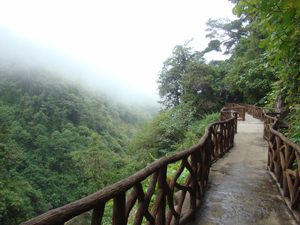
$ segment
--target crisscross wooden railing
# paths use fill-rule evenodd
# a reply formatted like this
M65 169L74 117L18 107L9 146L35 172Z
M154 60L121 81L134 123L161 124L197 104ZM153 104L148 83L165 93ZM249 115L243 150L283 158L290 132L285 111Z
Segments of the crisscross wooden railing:
M243 121L245 120L245 116L246 108L243 106L238 104L232 103L225 103L225 108L236 111L238 115L238 119L242 119Z
M239 104L246 108L246 112L251 115L255 118L259 119L262 121L264 121L264 126L263 137L267 140L269 140L270 136L271 136L270 127L275 121L275 120L280 114L281 113L276 113L274 109L270 109L270 108L254 106L246 104ZM278 128L277 126L276 129Z
M262 107L254 106L246 104L240 104L240 105L245 107L246 108L246 112L251 115L255 118L260 119L262 121L263 121L264 115L264 110L267 108Z
M54 209L28 221L23 223L23 225L44 224L52 224L61 225L72 218L85 212L93 210L91 225L101 224L106 202L113 198L113 211L112 224L117 225L127 224L130 213L133 207L137 205L137 210L134 217L134 224L141 224L144 217L150 224L182 224L195 217L197 208L198 208L204 193L204 189L208 181L209 169L212 163L217 159L225 154L234 145L234 133L236 125L237 114L232 111L233 117L225 121L212 123L205 129L205 133L198 144L179 153L161 158L157 160L148 166L131 176L99 191L87 197L71 203L60 208ZM169 182L167 178L167 165L180 161L181 165L173 176ZM184 184L177 183L177 180L185 168L190 172ZM179 201L176 207L174 204L174 194L176 190L181 190ZM183 214L183 205L187 195L190 195L188 209L184 208L187 213ZM149 184L146 194L143 190L143 186L142 181L150 178ZM150 212L149 204L156 189L157 194ZM166 213L167 204L169 209Z
M268 116L265 112L264 119L264 127L263 136L266 140L270 140L269 139L271 136L270 126L273 125L276 119L276 117L273 117L269 115ZM278 129L277 124L277 122L275 126L276 131Z
M255 117L264 121L264 136L268 141L268 169L271 175L275 181L287 205L291 211L298 222L300 222L300 169L298 165L300 161L300 146L290 140L278 131L279 127L279 121L278 116L281 114L274 112L274 109L270 109L248 105L246 104L240 104L245 107L247 112Z
M233 117L236 117L236 120L234 121L235 125L235 127L234 125L235 128L234 132L237 133L237 113L238 115L237 111L233 110L232 108L228 108L224 107L225 108L222 108L220 115L220 121L224 121L229 119Z
M277 130L279 128L278 123L278 119L274 117L266 116L267 120L274 123L269 126L269 132L270 136L268 140L269 143L268 148L268 168L272 176L276 182L279 189L287 205L290 209L294 215L298 222L300 222L299 214L300 206L300 170L299 166L300 158L300 146L290 140Z

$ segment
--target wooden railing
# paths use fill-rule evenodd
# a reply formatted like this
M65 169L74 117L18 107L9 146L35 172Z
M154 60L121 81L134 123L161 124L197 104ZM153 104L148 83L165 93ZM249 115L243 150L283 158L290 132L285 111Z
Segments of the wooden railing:
M241 103L239 103L239 105L245 107L247 113L251 115L252 115L252 107L254 106L250 105Z
M234 110L230 108L223 107L220 113L220 121L225 121L233 117L234 117L236 118L235 123L235 127L234 125L235 129L234 132L237 133L237 113L238 115L237 111Z
M251 115L255 118L260 119L262 122L264 119L264 112L267 108L255 106L250 105L246 104L241 104L243 103L239 104L240 105L246 108L246 112Z
M238 104L232 103L225 103L225 108L229 108L228 109L236 111L238 115L238 119L242 119L243 121L245 120L245 116L246 108L243 106Z
M269 125L272 125L274 122L276 117L277 119L280 115L280 113L275 112L275 109L274 109L263 107L254 106L246 104L239 104L246 108L246 112L251 115L255 118L259 119L262 121L264 121L264 126L263 137L268 140L271 134L270 132Z
M277 130L279 130L279 118L280 113L276 113L273 109L264 108L242 104L246 109L249 114L251 113L254 117L258 118L264 121L264 136L268 141L268 168L269 172L276 183L287 205L291 211L299 224L300 222L300 170L299 166L300 158L300 146L290 140ZM263 115L261 115L261 110L263 111ZM259 110L256 108L261 108Z
M144 217L150 224L183 224L189 220L195 218L196 212L199 206L204 193L204 189L207 183L209 174L209 169L213 162L224 155L234 145L234 135L236 127L236 113L232 112L234 117L225 121L212 123L205 129L205 133L198 144L179 153L164 157L157 160L148 166L131 176L99 191L89 196L56 209L47 212L22 224L25 225L44 224L42 225L51 224L62 225L67 221L85 212L93 210L91 225L101 224L102 218L104 213L105 205L110 199L113 199L113 209L112 224L117 225L122 225L127 224L129 216L133 207L137 204L137 210L135 214L133 224L141 224ZM180 161L181 165L171 179L167 179L167 165ZM176 182L184 169L188 170L189 174L184 184ZM181 190L179 200L177 206L174 205L174 194L176 190ZM187 195L190 195L188 206L184 209L187 213L183 214L183 205ZM149 177L150 179L146 194L143 190L143 186L142 181L148 180ZM149 205L155 191L157 193L150 211ZM168 212L165 211L168 204Z
M269 139L271 136L270 126L273 125L276 119L276 117L273 117L269 115L268 116L265 112L264 119L264 127L263 136L266 140L270 140ZM276 125L275 129L277 130L278 129L277 124L278 126L277 122Z
M270 121L273 121L273 124L269 126L270 135L269 139L268 152L268 168L272 176L276 182L279 189L287 205L290 209L294 215L298 222L300 222L299 214L300 206L300 170L299 166L300 158L300 146L290 140L277 130L279 126L278 125L278 119L274 117L266 116Z
M246 108L246 112L251 115L255 118L260 119L262 122L264 119L264 112L267 108L255 106L240 103L239 105L240 105Z

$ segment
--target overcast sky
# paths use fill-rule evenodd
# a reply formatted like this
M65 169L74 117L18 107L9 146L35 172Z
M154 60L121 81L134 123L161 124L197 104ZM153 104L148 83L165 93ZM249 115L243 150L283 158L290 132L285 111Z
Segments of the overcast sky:
M170 56L175 45L182 45L186 39L195 38L190 46L197 50L204 50L209 40L205 38L205 22L210 18L214 19L227 17L234 19L232 12L233 5L226 0L186 0L182 1L170 0L154 0L148 1L138 0L134 1L128 0L117 1L111 0L85 1L67 0L0 0L0 24L14 29L26 36L43 42L49 45L67 52L72 55L97 66L115 76L124 78L132 84L152 93L156 91L156 81L164 60ZM207 59L225 59L221 54L210 54Z

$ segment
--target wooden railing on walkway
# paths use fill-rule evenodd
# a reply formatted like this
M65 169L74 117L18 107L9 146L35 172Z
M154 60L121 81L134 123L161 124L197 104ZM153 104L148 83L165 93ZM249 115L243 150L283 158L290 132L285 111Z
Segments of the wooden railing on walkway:
M264 136L268 141L268 168L269 172L276 183L287 205L293 214L296 220L300 223L300 169L299 165L300 159L300 146L290 140L277 130L279 130L279 122L278 117L279 113L267 113L268 109L264 108L246 105L242 104L246 107L247 112L250 111L254 117L256 116L260 116L260 119L264 121ZM263 110L263 115L261 115L260 110ZM262 108L259 110L255 109L257 108Z
M290 140L278 131L279 126L278 123L278 119L274 117L266 116L269 120L274 122L269 127L270 136L268 142L269 142L268 149L268 168L280 191L287 205L292 212L298 222L300 222L300 213L299 215L300 207L300 170L299 166L300 158L300 146Z
M117 225L122 225L127 224L130 213L135 204L137 203L137 211L134 218L134 224L141 224L144 216L149 224L183 224L189 220L195 218L196 212L204 193L204 189L207 183L209 174L209 169L213 162L221 157L233 147L237 116L236 112L230 112L235 116L225 121L212 123L205 129L205 133L198 144L179 153L161 158L157 160L148 166L131 176L99 191L89 196L56 209L54 209L28 221L23 223L23 225L48 224L62 225L67 221L78 215L93 209L91 225L101 224L106 202L113 198L114 202L112 224ZM169 182L167 179L167 165L181 161L181 165ZM184 184L177 183L177 180L185 168L190 172ZM183 215L182 207L188 192L190 196L190 200L188 212ZM180 198L177 206L174 206L174 195L175 189L181 190ZM146 179L151 176L148 188L146 194L143 190L143 186L142 182ZM149 205L155 190L157 190L157 194L150 213L149 209ZM168 204L168 212L165 211Z
M232 103L225 103L225 108L236 111L238 114L238 119L242 119L243 121L245 120L245 116L246 108L243 106L238 104Z
M260 119L262 122L264 119L264 112L269 109L268 108L255 106L250 105L246 104L238 104L245 107L246 108L246 112L251 115L255 118Z
M279 117L280 113L276 113L274 109L270 109L270 108L254 106L246 104L239 104L246 108L246 112L251 115L255 118L259 119L264 122L264 126L263 137L268 141L271 135L270 128L268 127L274 123L275 119Z
M246 104L238 104L246 108L246 112L251 115L255 118L260 119L262 121L263 121L264 111L267 108L262 107L254 106Z
M232 108L228 108L224 107L224 109L223 107L220 113L220 121L225 121L233 117L236 117L235 124L234 128L235 128L234 132L237 133L237 111L233 110Z

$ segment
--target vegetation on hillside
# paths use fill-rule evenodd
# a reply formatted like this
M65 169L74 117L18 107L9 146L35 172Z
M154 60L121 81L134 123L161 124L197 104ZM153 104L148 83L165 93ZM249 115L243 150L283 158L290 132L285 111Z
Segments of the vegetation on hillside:
M1 65L0 73L0 127L1 131L0 140L0 224L17 224L53 208L59 207L68 203L79 199L132 174L141 168L142 164L135 160L135 155L128 155L130 141L135 131L153 116L148 112L140 107L120 104L103 93L94 93L87 90L78 84L48 73L41 69L12 66L8 64Z
M276 107L278 98L283 98L289 112L290 136L295 141L300 140L300 98L299 94L300 88L299 64L300 54L300 3L296 0L271 1L267 0L230 0L235 4L234 11L240 18L236 20L220 19L207 21L207 37L212 40L202 52L195 51L190 47L192 40L188 40L182 45L176 45L171 55L164 63L157 80L162 109L156 116L147 109L134 105L126 105L116 101L106 94L91 92L76 82L62 78L46 70L36 67L28 67L9 63L1 64L0 71L0 224L17 224L53 208L61 206L81 198L130 175L160 157L178 152L190 147L199 141L207 125L219 119L218 113L226 101L233 102L234 97L240 102L261 106ZM211 51L223 51L230 56L229 60L205 62L204 55Z

